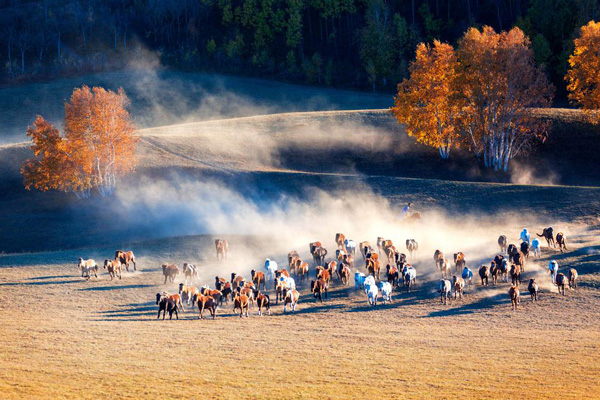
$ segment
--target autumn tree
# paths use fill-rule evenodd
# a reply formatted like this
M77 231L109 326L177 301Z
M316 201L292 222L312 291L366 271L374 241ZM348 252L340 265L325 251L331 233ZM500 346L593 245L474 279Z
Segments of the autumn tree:
M64 137L60 135L59 130L39 115L33 126L28 127L27 134L32 140L32 148L35 158L24 161L21 171L26 189L35 188L44 191L53 189L68 192L73 192L79 197L88 197L92 189L96 189L103 197L114 192L118 178L133 171L136 163L134 152L139 138L133 135L135 127L127 110L129 101L122 88L115 92L99 87L91 88L84 86L74 90L69 102L65 103Z
M507 32L496 33L492 27L484 26L481 31L475 28L470 28L459 42L457 52L460 66L459 77L459 92L465 102L461 115L461 127L466 136L471 148L486 168L506 171L512 158L528 150L534 141L545 133L546 125L530 112L533 107L550 107L554 88L549 84L545 74L535 63L530 41L519 28L514 28Z
M395 106L390 109L399 122L405 124L408 135L415 137L418 142L438 148L440 155L443 159L448 159L453 146L456 146L459 132L457 120L461 109L460 99L456 93L456 84L458 64L456 55L452 46L435 40L432 46L422 43L417 46L416 57L409 68L410 76L398 85L398 93L395 99Z
M569 63L570 69L565 78L568 84L567 88L569 92L569 99L574 103L581 106L592 118L594 122L600 123L600 22L591 21L581 28L579 37L574 40L575 48L573 53L569 58Z

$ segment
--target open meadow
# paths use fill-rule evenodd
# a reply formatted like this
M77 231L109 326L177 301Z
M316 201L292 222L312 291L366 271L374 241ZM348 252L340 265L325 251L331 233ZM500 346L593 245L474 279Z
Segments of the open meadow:
M137 172L121 182L114 196L81 201L65 194L24 191L18 172L21 161L30 155L25 143L0 146L0 337L0 397L8 399L37 398L299 398L390 398L505 399L522 398L591 399L600 397L600 220L599 133L571 110L558 110L545 117L556 120L555 130L536 157L517 158L514 171L495 174L481 171L466 152L458 152L451 162L438 161L436 151L416 145L373 97L336 91L337 111L324 111L319 107L277 109L285 113L266 115L240 114L174 125L168 117L163 125L153 120L141 129ZM310 262L309 281L296 280L301 297L295 312L283 312L283 303L272 304L271 315L258 316L256 306L242 319L230 300L218 308L216 319L198 320L198 308L186 304L177 317L157 320L156 293L176 293L184 275L165 283L161 264L195 263L200 269L195 286L214 285L216 276L229 279L234 271L249 280L251 269L263 271L266 257L287 268L287 253L293 249ZM355 287L354 270L365 272L363 257L357 252L348 287L335 278L323 304L311 295L309 282L316 279L308 244L319 239L328 250L327 262L334 258L338 231L357 242L387 237L404 253L407 238L419 241L419 252L408 260L418 271L416 286L409 293L402 287L395 290L390 303L370 306L363 291ZM519 234L525 226L533 236L549 226L566 235L567 251L561 252L542 241L541 258L530 256L525 265L519 309L512 312L507 281L483 286L476 271L499 253L498 235L506 235L510 243L520 244ZM441 305L438 287L441 276L432 257L437 248L452 260L452 254L462 250L475 278L462 297ZM138 268L112 280L101 266L119 249L135 251ZM575 267L579 274L578 287L559 294L548 273L548 261L557 260L563 272ZM82 278L77 264L79 257L96 259L99 277ZM400 218L400 209L410 201L423 218L412 223ZM226 260L216 260L215 238L227 239L230 247ZM540 288L538 302L531 301L526 283L534 277ZM269 281L266 292L275 303L273 283ZM3 102L14 92L0 93ZM283 92L289 84L270 89Z

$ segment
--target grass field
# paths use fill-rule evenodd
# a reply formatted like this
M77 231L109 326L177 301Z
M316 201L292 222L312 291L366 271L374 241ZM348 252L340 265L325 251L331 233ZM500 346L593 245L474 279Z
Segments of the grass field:
M482 172L466 152L457 152L450 163L439 162L435 151L416 145L383 109L383 96L306 88L259 81L161 72L143 76L151 94L144 94L133 84L132 71L0 90L0 104L10 111L1 128L5 133L20 126L32 92L40 94L42 110L59 113L56 93L69 93L73 85L130 82L136 117L142 122L138 172L121 183L114 197L79 201L66 194L25 192L18 173L20 162L29 155L25 144L0 145L0 336L0 398L328 398L473 398L600 398L600 186L597 129L583 122L578 112L556 109L543 117L555 120L554 135L532 156L520 157L509 174ZM296 249L308 260L308 242L321 239L332 255L336 231L360 241L391 237L400 249L409 237L420 241L419 255L410 262L419 270L415 292L397 291L391 304L368 307L365 295L336 281L323 305L310 296L307 282L300 283L301 298L296 314L284 314L281 304L273 306L273 315L258 317L255 308L242 320L229 303L219 309L216 320L198 320L197 309L186 308L178 320L156 321L155 294L162 291L176 292L182 277L164 285L160 264L194 262L200 266L199 286L236 272L248 277L251 269L260 269L266 256L284 264L287 252ZM569 249L563 254L544 246L542 258L528 261L524 279L535 278L541 287L539 302L530 302L525 283L521 285L521 306L511 312L507 282L485 288L476 282L462 298L443 306L436 291L440 276L431 259L435 249L441 249L450 259L453 252L464 251L471 270L489 262L498 250L496 239L501 233L517 244L519 231L527 226L533 234L550 225L566 234ZM79 257L94 258L100 265L119 248L135 250L140 269L112 282L104 270L89 281L81 278L76 264ZM559 296L546 271L550 258L579 271L579 288ZM411 225L399 219L399 209L409 200L424 218ZM216 262L213 241L218 236L230 240L230 258ZM188 89L182 101L173 102L173 93ZM232 98L246 107L224 107ZM256 115L276 111L284 114Z

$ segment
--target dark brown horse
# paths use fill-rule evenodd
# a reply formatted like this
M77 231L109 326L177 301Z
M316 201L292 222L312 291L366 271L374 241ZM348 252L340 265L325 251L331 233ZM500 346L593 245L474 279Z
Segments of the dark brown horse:
M399 270L396 266L392 266L388 263L386 266L386 274L388 282L390 282L392 286L399 286Z
M567 284L567 277L562 273L558 273L556 277L556 284L558 288L559 294L565 295L565 287Z
M507 251L508 241L507 243L507 238L505 235L501 235L498 239L498 244L500 247L501 252L505 252Z
M574 268L569 268L568 273L567 271L567 276L570 288L575 289L577 288L578 274L577 270Z
M539 293L539 288L534 278L531 278L528 285L528 289L531 296L532 301L537 301L538 291Z
M481 285L484 286L482 285L488 286L489 272L489 267L485 265L482 265L479 270L479 275L481 279ZM485 281L485 285L484 283Z
M508 292L511 300L512 309L513 311L517 310L518 306L520 302L520 292L518 287L516 286L511 286L511 287Z
M548 227L543 229L543 233L541 234L537 234L536 232L536 235L540 237L544 237L546 240L549 248L551 243L553 247L556 247L554 238L553 229L552 227Z
M325 298L329 297L328 296L328 283L326 283L322 278L315 281L311 281L311 292L316 299L317 297L322 304L323 301L323 293L325 294Z
M166 284L168 279L170 282L174 282L175 278L179 273L179 269L176 265L172 264L165 263L162 265L162 269L164 277L164 284Z
M556 244L558 244L558 246L561 252L562 254L562 252L567 250L566 243L566 237L563 232L559 232L556 236Z
M516 264L512 264L510 270L511 279L512 281L512 285L519 285L521 282L521 273L522 271L520 266Z

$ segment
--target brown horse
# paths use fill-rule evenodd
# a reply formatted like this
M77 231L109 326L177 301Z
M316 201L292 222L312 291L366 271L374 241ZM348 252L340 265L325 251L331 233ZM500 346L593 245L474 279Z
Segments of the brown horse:
M328 289L328 283L326 283L322 278L315 281L311 281L311 292L315 298L319 297L318 298L321 303L323 303L322 294L325 293L325 298L329 297L327 293Z
M106 259L104 263L104 267L108 272L111 279L111 281L114 277L118 277L120 280L121 278L121 264L119 260L110 260Z
M228 248L229 248L227 240L219 239L215 239L215 243L216 255L218 261L219 259L219 255L221 260L225 258L227 258Z
M288 252L288 265L290 268L292 264L292 260L296 259L294 258L299 258L299 253L295 250Z
M231 276L232 291L236 291L238 287L243 287L246 281L241 275L237 275L236 273L232 273Z
M161 318L160 317L161 311L163 312L163 321L165 318L166 312L169 312L170 320L174 311L178 320L178 315L177 306L173 300L168 297L167 293L156 293L156 304L159 306L157 319Z
M572 290L577 288L578 274L577 270L574 268L569 268L567 275L569 286Z
M351 272L350 267L348 264L341 264L341 271L339 272L341 281L342 284L347 286L350 282L350 276Z
M531 278L528 285L528 290L531 296L532 301L537 301L537 299L539 288L534 278Z
M511 286L511 287L508 292L511 300L512 309L513 311L517 310L518 306L520 302L520 292L518 287L516 286Z
M256 288L260 290L260 286L262 282L263 288L263 290L266 290L266 283L265 276L264 272L252 270L251 271L252 282L256 285Z
M118 259L122 265L125 265L127 272L128 270L130 261L132 264L133 262L134 270L135 272L136 270L136 263L134 254L131 250L126 252L119 250L118 249L115 253L115 260Z
M164 284L166 284L168 279L170 282L174 282L175 278L179 273L180 272L179 268L175 265L173 264L163 263L162 268L163 274L165 279L164 280Z
M553 229L552 227L548 227L543 229L543 233L541 234L537 234L536 232L536 235L540 237L544 237L546 240L549 248L551 243L553 247L557 247L556 246L554 238Z
M340 249L345 250L345 242L346 238L344 234L340 233L336 233L335 240L339 250Z
M498 276L500 273L500 268L496 262L494 261L492 261L490 265L489 271L489 275L491 275L493 285L496 285L498 277Z
M479 269L479 275L481 279L481 285L484 286L488 286L489 272L489 267L485 265L482 265ZM485 285L484 283L485 280Z
M511 279L512 285L519 285L521 282L521 273L522 271L520 266L516 264L512 264L510 270Z
M325 248L321 247L314 248L314 252L312 252L313 258L315 265L322 265L328 252Z
M243 294L236 294L234 298L234 304L233 311L235 312L236 309L240 309L240 318L244 317L244 312L246 317L249 317L248 310L249 312L249 299L247 295Z
M556 284L558 288L559 294L565 295L565 287L567 284L567 277L562 273L558 273L556 277Z
M325 265L325 270L329 272L329 276L332 278L334 277L337 269L337 265L336 261L331 261Z
M368 272L369 275L373 275L378 280L380 279L380 275L381 265L379 261L372 258L367 260L366 268Z
M364 260L366 258L366 254L370 251L368 251L371 247L371 245L369 241L364 241L359 243L359 248Z
M215 304L219 304L222 298L222 292L219 290L215 289L211 289L207 287L202 287L199 293L205 296L209 296L213 298L215 302Z
M519 266L521 272L524 272L525 257L523 253L524 252L519 251L514 253L513 253L511 257L514 264Z
M313 257L314 259L316 249L322 247L322 243L320 241L317 241L309 243L309 249L310 253Z
M395 262L396 256L397 251L395 246L392 245L385 248L384 247L384 251L388 259L388 263L390 263Z
M562 252L567 250L566 243L566 237L563 232L559 232L556 236L556 244L558 244L558 246L561 252L562 254Z
M317 279L322 279L327 285L329 287L331 280L331 274L329 270L328 269L324 269L318 274Z
M458 294L458 298L462 298L465 285L465 280L461 277L453 276L453 280L454 298L456 299Z
M302 264L302 260L298 256L294 256L290 262L289 261L289 265L290 273L293 274L298 275L298 270L301 264Z
M182 297L178 294L170 294L166 292L163 292L164 297L165 296L174 302L175 306L180 308L183 313L184 311Z
M507 238L505 235L501 235L498 239L498 244L502 253L507 251L507 244L508 246Z
M443 258L439 258L436 264L437 267L440 271L444 279L449 279L451 272L451 268L450 263L448 259L441 257ZM441 253L439 254L443 256Z
M454 253L455 272L459 272L463 269L466 264L465 255L461 252L457 252L459 253Z
M262 317L262 310L266 308L268 315L271 315L270 304L270 299L268 295L262 293L258 290L255 290L254 295L254 297L256 301L258 309L258 315Z
M193 298L198 292L198 288L194 286L188 286L181 283L179 286L179 293L182 298L182 301L186 301L186 304L189 305Z
M396 266L392 266L390 264L386 265L386 274L388 282L393 286L399 286L399 271L397 267Z
M197 293L193 296L192 302L198 305L199 311L199 319L203 319L203 311L207 309L215 320L217 303L215 302L213 297L209 296L202 295Z
M303 281L305 279L309 280L308 279L309 270L309 266L308 262L304 262L304 260L300 265L297 270L297 274L300 278L300 281Z

